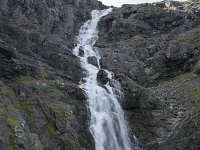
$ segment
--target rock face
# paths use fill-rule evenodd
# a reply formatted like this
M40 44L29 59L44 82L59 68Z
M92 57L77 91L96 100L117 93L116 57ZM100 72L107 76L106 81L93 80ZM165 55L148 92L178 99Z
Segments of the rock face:
M98 62L96 58L97 57L91 56L89 57L88 58L88 63L98 67Z
M97 80L100 85L104 85L109 81L108 74L106 71L101 69L98 73L97 76Z
M126 113L126 117L133 132L138 138L143 149L150 150L185 150L200 149L199 126L200 118L199 107L200 109L199 97L200 93L199 89L199 85L200 34L200 28L199 24L200 18L199 2L173 2L167 1L153 4L125 5L120 8L115 8L113 12L107 16L103 18L99 25L99 35L100 39L97 41L96 45L101 53L103 69L108 69L114 71L116 78L121 82L124 98L121 103Z
M44 149L53 150L67 149L75 150L94 149L93 139L90 134L88 124L88 114L86 106L85 97L82 91L78 88L78 84L82 76L82 72L78 59L72 55L72 49L74 45L75 38L78 33L80 27L85 21L89 19L91 10L96 9L103 9L104 7L101 3L94 0L86 0L82 1L78 0L25 0L21 1L17 0L1 0L0 4L0 87L0 150L17 149L23 149L30 150L35 149L40 150Z

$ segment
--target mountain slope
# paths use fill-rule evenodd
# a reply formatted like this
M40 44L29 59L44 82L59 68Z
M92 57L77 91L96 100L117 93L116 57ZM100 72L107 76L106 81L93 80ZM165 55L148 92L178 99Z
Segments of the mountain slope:
M72 51L75 39L81 25L90 18L90 12L94 9L103 9L104 6L100 3L92 0L83 1L65 0L59 0L55 1L51 0L26 0L22 1L10 0L0 1L0 57L1 61L0 66L0 109L1 115L0 119L1 123L0 128L0 150L15 149L46 149L50 150L63 149L93 149L93 140L89 132L87 110L83 93L77 86L82 75L82 70L79 64L79 60L72 55Z
M199 98L199 81L200 35L199 20L200 22L199 3L183 2L158 2L160 3L133 5L125 5L121 8L115 9L112 14L108 15L99 23L100 33L100 38L96 45L103 56L102 61L103 66L112 70L116 75L116 77L121 83L124 94L124 98L122 102L123 107L126 111L127 117L130 126L138 138L144 148L152 150L154 149L171 150L178 149L182 150L199 149Z

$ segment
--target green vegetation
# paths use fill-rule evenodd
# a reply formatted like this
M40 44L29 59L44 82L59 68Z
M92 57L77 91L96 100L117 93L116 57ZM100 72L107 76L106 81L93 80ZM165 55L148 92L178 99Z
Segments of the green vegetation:
M59 133L58 132L54 126L50 123L48 123L47 126L46 126L50 134L54 136L58 136Z
M200 95L200 78L198 78L194 81L197 83L197 87L196 88L192 90L191 95L192 97L196 97Z
M8 128L7 131L9 138L9 150L16 150L16 144L15 146L16 141L14 133L12 129L10 128Z
M16 116L15 116L17 112L16 111L16 110L10 100L11 99L5 98L3 100L3 105L5 105L1 107L3 108L5 112L4 114L6 115L6 119L7 125L11 127L12 128L15 126L20 124L22 122L18 119L17 118Z
M4 85L2 86L0 86L0 92L2 96L7 97L16 96L15 92L13 91L14 90L9 87Z
M200 32L196 32L198 33L195 33L191 35L182 37L176 40L178 41L178 42L191 44L191 45L195 46L199 46L200 44Z
M187 137L183 136L185 137L181 137L175 141L178 143L188 143L191 139L191 137L189 136Z
M20 124L21 122L14 117L12 116L8 116L7 119L7 124L12 127L16 127L15 126Z
M58 99L54 100L56 99L48 99L50 100L46 100L44 101L45 105L46 105L51 108L52 111L59 117L61 117L67 121L73 119L74 117L70 111L70 106L69 106L65 103Z
M20 123L17 119L12 116L7 116L7 123L9 127L7 127L7 131L9 138L9 150L15 150L16 148L16 138L14 134L14 130L13 127L18 124L20 124Z
M72 139L67 141L66 140L64 147L66 149L72 149L72 148L75 144L76 143L74 139Z
M6 117L5 120L6 125L7 123L7 127L6 129L9 139L9 145L8 149L11 150L15 150L16 148L16 138L14 134L14 128L15 126L20 124L21 122L17 117L16 115L17 111L13 105L17 103L13 103L11 102L17 98L17 95L11 87L5 85L1 85L0 88L0 93L2 97L2 102L0 104L0 115L2 115Z
M193 2L200 2L200 0L190 0Z
M191 5L193 9L198 9L196 10L200 9L200 4L198 4L200 1L200 0L189 0L193 2L198 2L194 4L192 5Z
M29 76L21 76L16 80L18 84L28 85L26 86L31 85L35 85L35 84L40 82L41 81L45 82L43 83L48 83L52 81L53 81L50 77L48 73L45 72L39 75L34 78Z
M190 73L185 73L180 75L176 77L175 78L175 82L177 83L181 83L186 81L191 78L194 74L193 72L188 72Z
M194 98L195 97L200 95L200 84L198 87L192 90L191 94Z
M12 128L15 126L20 124L21 122L19 119L18 120L16 116L15 116L17 112L16 111L16 110L11 102L11 100L9 98L5 97L4 96L3 102L3 106L4 104L3 108L5 111L6 119L7 125L11 127Z
M200 4L195 4L197 5L193 5L192 8L199 10L200 8Z
M32 143L29 147L29 150L36 150L36 146L33 144Z
M188 73L184 73L177 76L172 79L161 80L160 79L159 84L163 85L164 84L168 84L166 83L172 82L176 83L178 85L190 80L194 79L196 77L194 76L198 76L193 72L186 72Z
M36 79L41 80L50 80L51 79L49 74L45 72L41 74L36 77Z
M23 114L27 120L26 124L27 123L30 128L31 132L36 133L35 130L36 124L39 120L37 114L33 113L33 110L46 114L49 121L44 127L44 132L49 136L61 138L60 134L57 129L54 125L54 121L55 117L64 121L67 122L74 119L73 114L69 105L62 101L62 96L65 89L63 86L67 84L66 81L61 78L54 78L50 76L46 72L33 78L28 76L22 76L16 79L16 84L12 85L18 87L19 91L15 91L13 87L8 85L4 85L0 87L0 94L2 97L2 103L0 103L0 115L5 116L5 123L8 125L6 130L9 137L9 150L16 150L17 139L14 133L14 127L22 123L18 117L18 113ZM66 141L66 147L69 147L75 144L77 139L74 137ZM29 150L33 150L36 148L33 143L29 145ZM21 89L25 93L21 96Z
M22 76L18 78L17 81L18 84L27 85L31 85L36 84L36 81L38 81L28 76Z

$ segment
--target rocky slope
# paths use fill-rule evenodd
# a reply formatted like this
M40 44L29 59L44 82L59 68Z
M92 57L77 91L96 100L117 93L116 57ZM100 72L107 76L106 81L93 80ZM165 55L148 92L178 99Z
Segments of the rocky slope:
M199 63L200 57L200 28L199 24L200 20L200 4L197 2L171 2L167 1L153 4L129 5L125 5L121 8L114 9L113 13L107 16L99 23L100 33L100 38L96 45L103 56L102 61L103 66L112 70L116 75L116 77L121 83L124 94L124 98L122 102L123 107L126 112L127 118L132 131L138 138L142 147L149 150L195 150L200 149L200 129L200 115L199 111L200 105L200 89Z
M65 150L87 150L94 149L94 143L89 131L88 122L89 114L86 105L85 96L78 86L82 73L78 58L72 55L72 50L80 27L90 16L91 9L102 9L106 7L94 0L3 0L0 3L0 118L0 150L6 150L23 149L30 150L34 149L39 150ZM139 140L141 147L148 150L200 150L200 117L199 113L200 103L200 28L199 24L200 20L199 3L194 1L181 3L168 1L153 4L125 5L121 8L114 8L114 12L103 18L99 25L100 30L99 34L100 38L96 45L102 56L102 66L114 72L117 80L121 83L124 96L121 102L126 114L131 130ZM98 80L103 84L109 80L103 77L105 72L101 71L98 75ZM95 64L95 60L91 58L90 62Z
M92 0L78 1L80 0L22 0L1 0L0 5L0 95L0 150L6 150L23 149L30 150L35 149L39 150L44 149L48 150L73 149L93 149L93 140L88 130L88 114L83 93L77 86L82 75L82 71L78 59L71 54L75 39L80 27L85 21L89 19L91 10L96 9L103 9L104 6L99 2Z

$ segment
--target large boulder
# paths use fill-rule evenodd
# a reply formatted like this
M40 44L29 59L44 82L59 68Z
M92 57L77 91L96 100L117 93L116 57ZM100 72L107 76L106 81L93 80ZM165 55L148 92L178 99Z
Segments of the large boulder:
M97 80L100 85L104 85L109 81L108 74L105 70L102 69L98 71L100 72L97 73Z
M93 65L97 67L98 67L98 61L96 57L94 56L90 56L92 57L88 57L88 63Z

